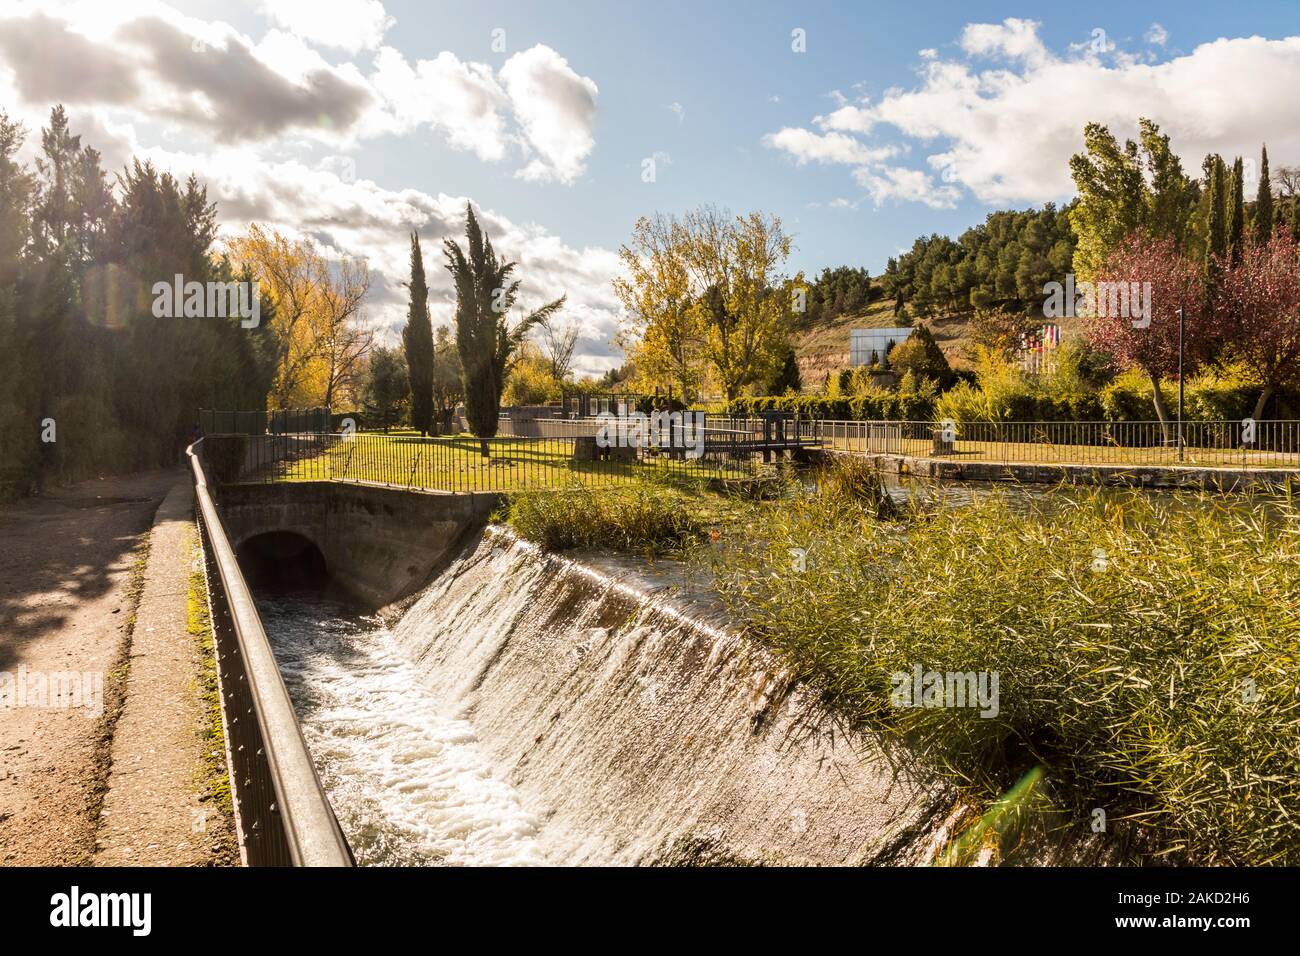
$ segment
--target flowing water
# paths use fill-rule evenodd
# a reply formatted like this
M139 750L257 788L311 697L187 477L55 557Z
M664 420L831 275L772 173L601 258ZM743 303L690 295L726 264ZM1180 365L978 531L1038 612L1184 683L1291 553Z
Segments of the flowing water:
M538 820L523 808L517 792L497 777L477 744L472 725L441 708L437 699L422 686L416 669L397 646L391 631L377 617L360 614L349 607L300 595L260 599L259 608L321 778L360 865L464 864L532 864L546 862L537 840Z
M876 741L845 732L764 650L726 631L707 597L676 576L613 560L577 562L541 553L505 532L489 528L390 625L342 607L298 597L261 600L262 614L324 784L360 864L471 864L804 863L899 862L923 857L952 804L951 794L888 759Z

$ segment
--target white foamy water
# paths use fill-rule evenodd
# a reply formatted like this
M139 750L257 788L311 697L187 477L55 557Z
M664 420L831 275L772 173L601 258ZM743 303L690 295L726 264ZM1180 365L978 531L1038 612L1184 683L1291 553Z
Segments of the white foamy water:
M548 863L538 843L538 820L523 807L516 791L496 774L479 747L472 724L450 712L427 690L386 627L374 618L360 617L340 606L291 598L259 600L259 608L322 781L360 865L527 865Z

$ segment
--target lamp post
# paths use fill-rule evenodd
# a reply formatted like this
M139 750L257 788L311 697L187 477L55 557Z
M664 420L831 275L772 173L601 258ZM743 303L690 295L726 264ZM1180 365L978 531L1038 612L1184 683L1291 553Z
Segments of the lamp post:
M1178 365L1178 396L1177 429L1178 461L1184 462L1183 420L1184 414L1184 344L1185 310L1183 306L1177 310L1178 320L1178 346L1179 350Z

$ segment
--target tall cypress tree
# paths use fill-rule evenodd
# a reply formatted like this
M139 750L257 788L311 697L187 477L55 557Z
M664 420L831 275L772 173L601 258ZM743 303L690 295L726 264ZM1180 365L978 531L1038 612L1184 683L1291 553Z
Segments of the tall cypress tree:
M411 398L411 412L412 426L424 436L433 430L433 337L428 305L428 293L418 232L412 231L411 241L408 319L403 331L403 341L407 364Z
M1256 200L1254 224L1254 234L1257 241L1261 243L1267 242L1272 234L1274 223L1274 210L1267 150L1265 145L1262 149L1261 169Z
M1226 188L1225 164L1220 156L1211 153L1204 161L1203 168L1207 185L1208 199L1208 218L1206 256L1207 271L1212 273L1215 268L1215 260L1225 252L1227 247L1226 238L1225 210Z
M1228 226L1227 244L1233 265L1240 263L1245 226L1244 187L1244 165L1241 157L1237 157L1233 165L1227 222Z

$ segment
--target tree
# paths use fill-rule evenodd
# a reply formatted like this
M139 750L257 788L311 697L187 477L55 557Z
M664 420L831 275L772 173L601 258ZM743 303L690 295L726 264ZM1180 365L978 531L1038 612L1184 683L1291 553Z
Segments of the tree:
M776 395L799 392L802 387L801 374L795 351L792 347L787 347L779 370L766 389L767 394Z
M356 385L366 356L374 345L373 332L360 326L361 307L369 288L368 268L363 261L344 258L338 261L330 271L330 280L322 283L319 291L320 305L320 320L316 327L317 351L324 368L325 381L323 403L326 408L334 408L340 389Z
M268 404L273 408L313 407L331 404L340 385L352 380L372 342L368 333L359 328L360 309L368 289L368 272L364 263L346 258L331 266L311 239L294 240L254 222L246 234L227 243L234 262L251 270L274 308L272 323L277 351L274 378Z
M463 395L461 363L456 343L447 326L440 326L437 331L433 349L432 380L432 391L435 434L451 434L455 410Z
M1227 251L1227 228L1226 215L1228 192L1226 167L1220 156L1212 154L1206 157L1203 165L1208 199L1205 259L1207 270L1212 276L1218 259Z
M653 218L641 217L634 226L632 241L620 247L620 256L627 277L614 279L613 287L624 308L627 318L617 340L626 354L635 356L638 375L651 384L673 387L689 402L697 393L703 379L702 337L697 314L692 311L692 282L682 250L685 240L682 225L673 218L657 215Z
M955 376L944 354L928 328L919 324L906 339L890 351L887 360L892 369L902 375L910 371L918 382L927 378L936 382L942 388L948 388L955 380Z
M1123 368L1138 368L1152 380L1154 409L1163 426L1171 420L1161 389L1161 379L1176 374L1179 368L1178 331L1178 309L1185 308L1184 374L1191 374L1212 349L1211 333L1208 327L1201 270L1181 253L1175 240L1170 237L1156 238L1137 232L1120 242L1105 260L1097 278L1112 288L1140 289L1147 313L1139 316L1136 309L1098 308L1088 321L1087 336L1093 346L1114 359Z
M563 383L569 376L579 335L579 328L574 322L562 325L549 316L539 322L538 326L543 349L550 366L551 377L557 382Z
M1241 157L1236 157L1233 165L1227 214L1227 245L1230 258L1234 265L1239 262L1242 254L1245 232L1244 181L1244 165Z
M977 309L968 326L971 345L968 356L973 360L977 357L979 349L984 349L1008 359L1021 347L1022 337L1034 327L1034 322L1025 314L1002 309Z
M510 406L525 406L540 405L559 400L561 396L561 383L553 376L552 363L535 344L526 341L521 346L509 371L503 395L503 402Z
M1254 234L1257 242L1266 243L1272 235L1274 224L1274 208L1267 150L1265 145L1261 152L1261 169L1256 199L1254 217Z
M707 206L686 213L682 218L662 217L637 222L632 246L620 250L629 276L613 284L631 319L624 339L632 341L638 371L655 385L677 385L684 400L691 400L707 372L730 400L745 388L774 374L783 357L792 320L792 293L803 277L789 278L782 272L793 245L777 217L757 212L735 217L715 207Z
M428 293L418 233L412 231L410 239L410 280L408 284L409 297L407 321L402 334L409 381L411 417L412 427L424 435L434 432L433 413L434 404L433 389L433 336L428 304Z
M1160 134L1158 125L1145 118L1139 120L1140 141L1127 140L1122 148L1106 126L1090 122L1084 129L1085 152L1071 157L1070 168L1080 198L1070 213L1070 221L1079 237L1074 259L1074 270L1082 279L1093 279L1113 250L1140 228L1155 238L1169 238L1179 249L1187 243L1199 193L1195 182L1183 173L1180 160L1170 148L1168 135Z
M1263 242L1248 242L1236 264L1222 262L1222 280L1217 291L1216 306L1226 316L1230 331L1230 353L1247 366L1263 385L1252 415L1256 419L1262 419L1269 400L1279 389L1300 385L1300 246L1288 230L1282 230Z
M511 361L529 331L563 307L565 295L544 305L511 326L509 314L517 299L522 282L512 278L517 264L498 258L489 238L482 232L471 206L466 203L466 252L451 237L444 240L446 263L456 291L456 339L461 361L466 415L471 431L480 438L483 457L490 457L488 440L497 434L501 396Z
M408 375L405 360L401 349L380 347L370 353L366 367L365 384L363 390L363 407L367 416L387 433L390 427L399 422L409 394Z

